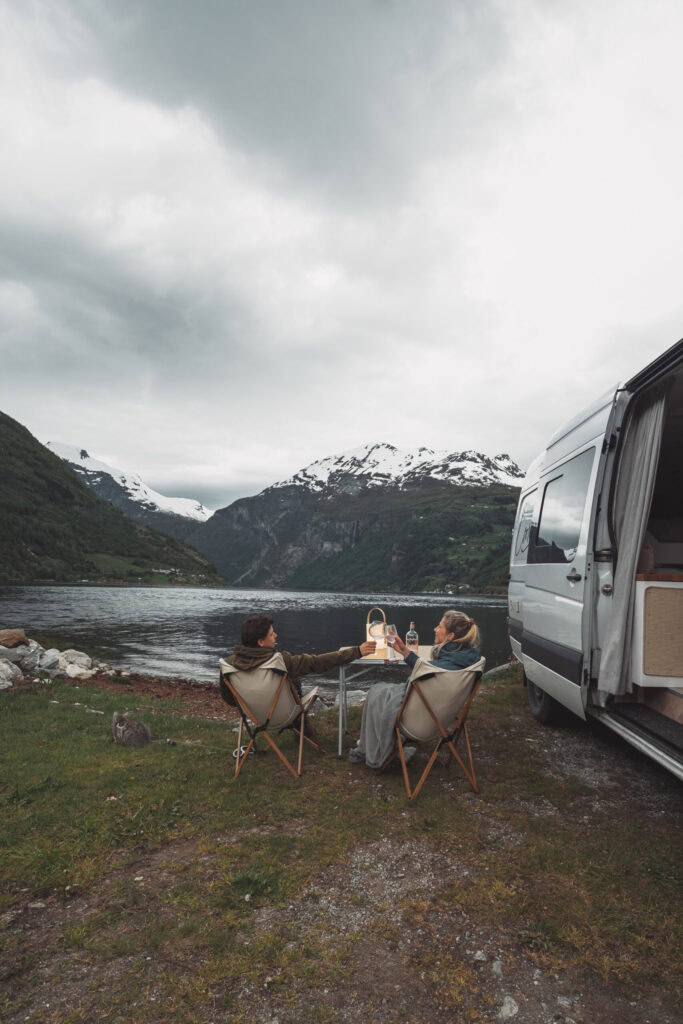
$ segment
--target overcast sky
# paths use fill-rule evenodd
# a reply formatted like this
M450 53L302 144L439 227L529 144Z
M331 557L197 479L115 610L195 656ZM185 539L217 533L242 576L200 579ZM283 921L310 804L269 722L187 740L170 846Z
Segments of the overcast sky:
M43 0L0 1L0 407L41 439L80 445L169 494L198 497L214 508L289 475L312 460L368 442L510 453L524 467L561 422L618 380L625 378L683 336L683 121L683 5L677 0L327 0Z

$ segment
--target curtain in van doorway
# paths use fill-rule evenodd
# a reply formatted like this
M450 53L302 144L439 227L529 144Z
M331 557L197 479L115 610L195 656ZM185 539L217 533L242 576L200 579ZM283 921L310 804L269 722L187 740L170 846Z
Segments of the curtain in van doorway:
M617 556L613 585L612 609L600 660L599 692L603 702L607 695L625 694L632 691L631 661L635 594L636 567L646 528L653 494L664 422L666 388L661 386L645 394L636 406L627 426L619 467L613 507L613 518Z

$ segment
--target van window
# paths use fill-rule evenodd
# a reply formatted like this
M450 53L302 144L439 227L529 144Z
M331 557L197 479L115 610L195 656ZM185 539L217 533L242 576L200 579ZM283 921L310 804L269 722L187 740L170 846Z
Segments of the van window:
M574 559L578 543L590 476L596 448L591 448L564 464L560 473L546 484L535 538L529 552L529 561L536 563L569 563Z
M517 521L515 526L513 552L511 560L513 564L527 564L528 552L533 522L534 506L537 492L534 490L525 496L519 507Z

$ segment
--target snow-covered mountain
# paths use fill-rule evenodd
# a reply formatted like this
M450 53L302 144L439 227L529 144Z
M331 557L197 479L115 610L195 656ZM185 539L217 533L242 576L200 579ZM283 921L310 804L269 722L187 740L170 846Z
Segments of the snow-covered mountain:
M171 497L163 495L146 485L138 474L127 472L91 457L87 451L78 447L54 442L46 442L49 450L71 464L83 476L88 475L92 480L105 474L109 476L125 490L129 498L150 511L160 511L202 522L206 521L212 515L214 510L208 509L195 499Z
M213 510L207 508L195 499L164 496L146 485L138 474L125 471L94 458L84 448L48 441L46 447L69 464L78 474L86 485L100 497L116 506L129 518L144 523L172 536L182 539L199 524L207 521L213 514Z
M404 452L389 444L371 444L311 463L291 477L222 509L188 536L188 542L210 559L232 585L308 589L394 592L504 590L507 580L510 535L523 473L507 454L491 458L475 451L449 452L421 448Z
M342 487L353 482L371 487L396 486L403 488L415 486L430 479L458 485L488 485L498 483L519 487L524 474L507 453L491 457L475 451L450 452L422 447L413 450L399 449L388 443L376 443L363 446L315 461L286 480L275 483L274 487L301 486L319 494L330 487Z

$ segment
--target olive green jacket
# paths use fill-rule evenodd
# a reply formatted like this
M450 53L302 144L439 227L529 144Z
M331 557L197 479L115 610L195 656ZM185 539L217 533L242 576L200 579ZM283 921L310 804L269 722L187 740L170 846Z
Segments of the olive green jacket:
M321 654L294 654L284 651L280 652L285 663L289 677L293 680L305 675L313 673L323 673L331 669L345 665L361 657L359 647L355 646ZM257 667L272 657L274 652L273 648L255 647L250 647L240 644L236 644L231 655L225 659L229 664L242 671Z

